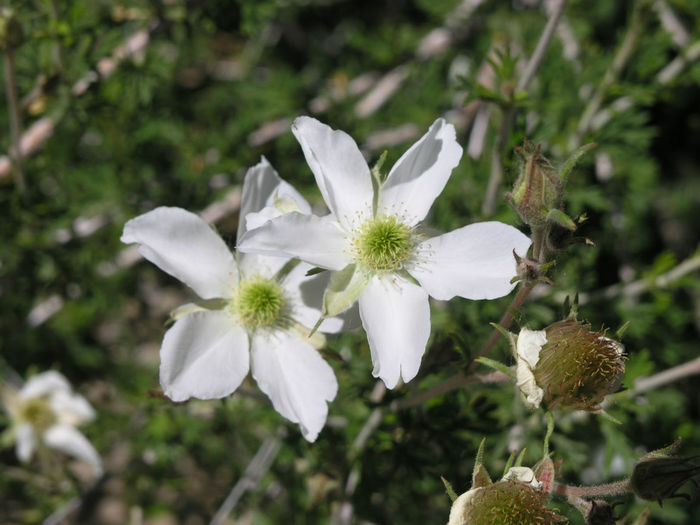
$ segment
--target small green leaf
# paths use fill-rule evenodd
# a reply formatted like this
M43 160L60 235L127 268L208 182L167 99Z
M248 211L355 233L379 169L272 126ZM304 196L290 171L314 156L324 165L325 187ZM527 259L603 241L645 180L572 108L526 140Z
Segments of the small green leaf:
M503 473L502 477L506 477L505 476L509 471L513 465L513 464L515 457L515 452L512 452L509 457L506 463Z
M306 272L305 276L311 276L319 274L328 270L323 268L317 267L313 267L315 268L312 268Z
M554 208L549 210L546 217L546 222L557 224L571 231L575 231L577 228L577 226L573 219L572 219L561 210Z
M565 184L567 180L570 173L582 156L597 146L597 143L589 143L578 148L564 163L559 170L559 177Z
M472 488L477 488L487 486L493 484L487 471L483 464L484 449L486 438L483 438L481 442L478 450L472 475Z
M597 412L596 413L605 419L617 425L622 425L622 422L614 417L604 410L603 411L602 409Z
M510 332L496 323L490 323L492 327L499 331L510 344L513 356L516 357L517 355L517 336L511 332Z
M481 357L474 360L477 362L485 365L507 375L515 380L516 375L515 371L511 368L500 362L486 357Z
M453 489L453 488L449 482L442 475L441 478L446 490L446 492L451 501L453 502L457 499L457 495Z

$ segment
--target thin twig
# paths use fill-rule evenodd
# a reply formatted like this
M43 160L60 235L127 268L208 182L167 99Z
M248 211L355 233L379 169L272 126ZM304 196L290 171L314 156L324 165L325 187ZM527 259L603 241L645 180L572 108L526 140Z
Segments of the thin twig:
M529 86L544 57L566 5L567 0L560 0L558 4L551 10L551 15L547 23L532 55L517 85L516 91L525 91Z
M281 439L277 436L271 436L266 438L248 465L243 475L233 487L228 495L211 521L209 525L221 525L227 518L245 492L251 490L255 490L264 476L268 471L272 465L281 447Z
M483 205L482 212L485 217L494 214L497 202L498 192L503 179L503 167L502 160L506 149L517 110L516 106L511 106L504 113L492 154L491 170ZM533 53L528 62L523 73L518 82L515 93L526 91L540 66L550 44L558 23L566 6L567 0L559 0L558 4L552 9L551 14Z
M11 137L10 156L15 174L15 179L18 191L21 195L25 192L26 188L22 166L21 138L21 119L15 84L15 72L13 51L9 49L4 52L4 62L6 93L10 118L10 127Z
M690 361L663 371L648 377L642 377L635 380L632 388L628 390L619 392L608 397L605 401L632 397L652 390L690 376L700 374L700 356Z
M700 253L699 253L685 260L669 271L653 278L645 278L626 283L620 283L612 285L600 290L589 293L579 293L579 305L581 305L600 300L606 300L615 299L620 297L628 299L634 298L650 290L667 288L675 282L687 275L700 270ZM555 301L560 302L572 294L565 292L556 292L552 295ZM537 298L547 294L536 293Z
M159 22L153 22L149 28L139 30L127 38L124 43L116 48L111 55L100 60L95 70L90 71L72 86L71 92L74 97L78 97L84 94L90 86L99 81L108 79L114 74L121 63L139 53L144 51L150 40L150 35L160 27ZM50 116L46 116L39 120L17 140L17 156L16 161L12 160L12 150L10 156L0 156L0 180L9 175L13 165L37 152L51 135L64 113L58 112Z
M365 448L370 437L374 433L381 423L385 411L380 407L376 407L370 414L366 420L362 428L355 438L347 455L348 462L350 465L350 471L346 479L344 489L343 500L333 514L330 521L331 525L350 525L354 511L351 499L357 487L360 476L360 471L355 461ZM377 380L370 396L370 400L374 403L380 403L386 394L386 388L382 380Z
M645 19L643 15L643 6L644 0L636 3L633 9L629 26L624 38L603 78L590 101L585 108L579 121L576 131L569 140L569 149L573 150L580 145L582 137L589 131L591 124L611 86L616 82L625 66L631 57L643 28Z
M71 515L79 509L82 503L82 498L76 496L72 498L56 511L46 518L42 523L42 525L59 525L69 518Z

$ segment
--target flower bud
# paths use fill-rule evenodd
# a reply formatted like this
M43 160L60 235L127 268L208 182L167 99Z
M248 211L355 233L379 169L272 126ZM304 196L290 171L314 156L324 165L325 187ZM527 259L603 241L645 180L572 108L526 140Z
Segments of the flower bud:
M590 502L585 514L586 525L615 525L618 521L615 516L615 505L601 500L594 500Z
M22 27L14 11L9 8L0 8L0 51L5 51L17 48L22 43L24 36Z
M563 197L563 185L561 180L550 163L540 152L540 146L526 140L522 146L515 149L521 161L520 172L511 193L506 194L506 198L513 206L526 224L534 228L545 226L550 210L561 208Z
M574 320L565 320L553 324L541 331L522 329L516 342L516 381L527 403L534 408L542 406L548 409L560 408L596 411L605 396L618 389L625 370L623 347L621 343L607 337L604 333L590 331L590 324Z
M640 498L661 503L665 499L673 497L688 497L683 494L676 494L677 490L687 481L700 474L700 456L688 457L670 455L679 448L681 442L680 438L666 448L651 452L638 460L634 467L630 482L630 488Z
M535 523L543 525L566 522L566 518L546 506L548 495L541 490L541 484L536 478L532 470L525 467L512 467L501 480L488 486L473 488L456 499L453 504L448 525L520 525L528 523Z

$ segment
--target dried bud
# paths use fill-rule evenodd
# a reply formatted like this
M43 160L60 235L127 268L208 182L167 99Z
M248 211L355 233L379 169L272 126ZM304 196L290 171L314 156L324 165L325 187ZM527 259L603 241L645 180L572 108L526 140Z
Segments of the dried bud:
M586 525L614 525L618 522L615 516L615 504L611 504L601 500L594 500L590 502L585 515Z
M473 488L456 499L453 504L448 525L520 525L528 523L537 523L543 525L568 522L565 518L546 506L548 495L541 490L541 484L536 478L532 470L525 467L512 467L501 480L488 486Z
M0 51L5 51L17 48L22 43L24 36L22 27L14 11L10 8L0 8Z
M673 497L688 497L687 495L675 493L682 485L700 473L700 456L689 457L671 456L679 447L681 442L680 438L666 448L651 452L638 460L634 467L630 482L630 488L640 498L652 501L657 501L661 504L662 500Z
M604 396L618 389L625 370L623 347L621 343L607 337L603 333L591 331L589 324L574 320L565 320L553 324L541 331L522 329L517 339L516 350L516 381L528 404L532 407L579 409L597 411Z
M505 197L514 207L525 223L534 228L542 227L546 224L550 210L561 208L563 197L563 183L548 160L540 154L540 146L526 140L522 146L515 149L521 160L520 173L514 185L512 193L508 193Z

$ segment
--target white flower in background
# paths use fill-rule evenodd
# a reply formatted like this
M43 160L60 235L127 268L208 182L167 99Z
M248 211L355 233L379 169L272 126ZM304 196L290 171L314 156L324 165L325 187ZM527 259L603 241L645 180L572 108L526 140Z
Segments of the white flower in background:
M70 384L64 376L54 370L33 375L18 391L7 385L3 385L2 396L4 406L12 421L11 431L14 438L17 456L23 462L29 461L39 446L46 445L90 464L97 476L102 475L102 463L99 455L84 435L74 427L93 420L95 416L94 410L83 396L73 393Z
M292 127L331 213L323 218L296 212L285 214L247 233L238 244L239 251L300 258L313 265L336 271L324 301L325 314L335 315L358 300L362 323L367 333L374 366L373 374L392 389L401 377L408 382L417 374L430 332L429 295L442 301L458 296L470 299L494 299L508 294L514 286L510 281L517 271L513 251L524 257L530 244L529 238L513 227L497 222L476 223L433 238L420 234L417 228L444 187L463 150L456 141L454 127L441 119L436 120L427 133L400 158L390 171L385 182L375 191L370 170L353 139L343 131L335 131L311 117L296 118Z
M238 388L250 369L261 390L269 396L275 409L283 416L300 425L304 438L313 442L325 423L328 409L326 403L333 400L337 392L337 382L331 367L324 361L312 344L323 337L309 338L309 329L319 318L322 293L328 278L322 275L306 277L310 265L298 264L290 269L289 258L270 257L231 253L222 239L201 218L183 209L162 207L126 222L121 240L126 243L138 243L141 255L188 286L202 299L198 304L181 307L176 313L176 322L165 334L161 349L160 382L166 396L175 401L183 401L191 397L202 399L222 398L231 394ZM309 205L298 192L280 178L265 158L247 172L243 188L238 235L242 236L246 229L245 217L249 215L251 223L262 223L291 209L310 214ZM320 326L320 331L331 332L340 330L343 321L333 317Z

